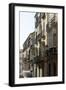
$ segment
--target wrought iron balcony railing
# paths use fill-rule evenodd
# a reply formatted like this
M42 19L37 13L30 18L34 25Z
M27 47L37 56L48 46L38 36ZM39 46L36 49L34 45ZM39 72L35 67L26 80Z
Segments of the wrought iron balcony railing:
M37 56L33 58L32 63L35 64L33 63L38 63L40 61L40 57L38 56Z
M57 48L53 48L55 47L51 48L47 50L46 49L45 55L50 57L52 55L57 55Z
M55 18L57 17L54 16L47 24L46 26L47 30L48 33L52 28L52 27L56 27L57 26L57 22Z
M41 13L41 18L44 19L45 19L45 13Z
M40 41L42 39L46 40L45 39L45 35L41 35L43 34L41 33L37 35L37 40Z

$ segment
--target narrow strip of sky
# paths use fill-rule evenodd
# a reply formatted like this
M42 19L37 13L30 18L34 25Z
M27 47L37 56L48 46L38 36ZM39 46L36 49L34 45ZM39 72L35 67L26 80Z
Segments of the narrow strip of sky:
M29 35L29 34L35 30L35 17L34 19L35 13L27 12L20 12L20 49L23 49L23 44Z

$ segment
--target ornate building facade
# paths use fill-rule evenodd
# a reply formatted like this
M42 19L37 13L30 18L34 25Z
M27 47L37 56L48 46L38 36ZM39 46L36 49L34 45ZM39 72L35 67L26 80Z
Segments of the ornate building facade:
M23 50L21 48L19 51L19 77L22 78L23 76Z
M48 43L48 53L47 51L48 57L48 61L49 59L48 64L48 69L49 67L48 71L48 75L51 76L57 76L58 72L58 55L57 57L58 53L58 17L57 13L51 13L53 14L48 13L47 16L48 19L47 24L47 33L48 41L47 39Z
M52 76L57 76L58 72L58 60L57 56L58 52L57 48L58 48L57 42L58 38L57 31L58 33L58 15L55 13L38 13L38 11L35 15L34 20L35 18L35 31L29 34L29 35L25 41L23 45L23 70L28 71L30 71L32 75L32 77L37 77Z

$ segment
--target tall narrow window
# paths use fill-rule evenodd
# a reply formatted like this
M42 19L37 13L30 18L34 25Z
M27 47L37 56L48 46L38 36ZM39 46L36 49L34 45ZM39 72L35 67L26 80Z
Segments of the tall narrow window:
M51 76L51 64L49 62L48 72L48 76Z

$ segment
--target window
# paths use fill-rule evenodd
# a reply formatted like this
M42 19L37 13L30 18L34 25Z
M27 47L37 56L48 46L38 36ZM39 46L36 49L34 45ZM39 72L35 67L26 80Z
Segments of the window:
M57 74L57 67L55 62L53 65L53 70L54 68L53 72L54 70L54 76L58 75Z

